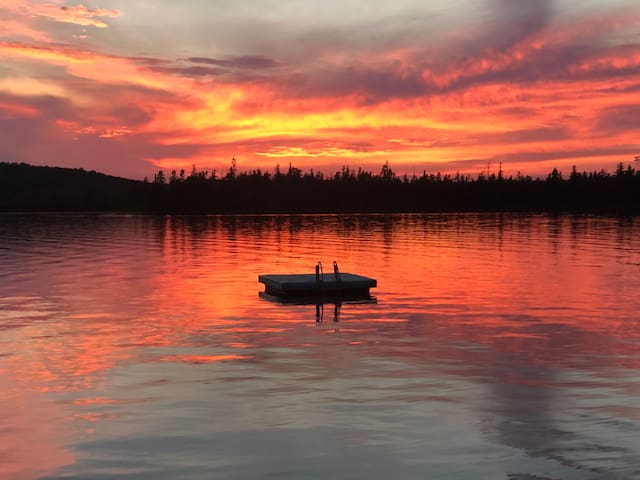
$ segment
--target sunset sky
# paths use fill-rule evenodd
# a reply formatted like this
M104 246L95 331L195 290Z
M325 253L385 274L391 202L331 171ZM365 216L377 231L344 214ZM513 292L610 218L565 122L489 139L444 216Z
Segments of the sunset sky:
M579 170L614 169L617 162L631 162L640 152L640 3L636 0L363 0L108 0L66 1L0 0L0 161L83 168L133 178L151 177L158 169L227 169L233 156L241 170L289 165L332 173L343 165L377 171L386 160L398 172L468 172L474 176L487 168L496 171L500 162L506 174L543 174L555 167L568 172L574 163Z

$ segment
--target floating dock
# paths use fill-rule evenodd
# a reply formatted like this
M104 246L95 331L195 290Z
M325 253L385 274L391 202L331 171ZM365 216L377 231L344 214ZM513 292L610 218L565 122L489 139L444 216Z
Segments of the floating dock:
M285 274L259 275L258 281L265 285L265 294L285 299L306 297L357 298L366 298L370 296L369 289L377 286L377 281L371 278L349 273L339 273L338 275L296 274Z

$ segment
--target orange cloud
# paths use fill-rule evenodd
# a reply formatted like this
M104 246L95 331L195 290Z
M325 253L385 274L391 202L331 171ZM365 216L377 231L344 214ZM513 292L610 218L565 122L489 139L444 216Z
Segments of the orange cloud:
M0 44L0 56L9 57L25 57L35 59L55 62L76 63L89 62L93 58L99 57L91 52L74 49L67 46L61 46L35 45L19 42L2 41Z

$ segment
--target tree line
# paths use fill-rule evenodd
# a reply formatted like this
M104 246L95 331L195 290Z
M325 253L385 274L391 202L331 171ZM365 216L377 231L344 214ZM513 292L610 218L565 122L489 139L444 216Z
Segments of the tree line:
M542 178L520 175L505 177L501 168L495 173L482 173L474 177L466 174L423 173L419 175L397 175L387 162L376 172L344 166L330 176L309 169L306 173L290 164L284 171L278 166L272 171L260 170L240 171L233 159L230 166L225 172L199 170L194 166L189 173L183 171L157 172L151 180L138 181L109 176L93 171L0 162L0 211L121 211L149 213L217 213L221 214L302 213L367 213L401 212L530 211L640 213L640 170L621 162L613 173L603 170L584 172L574 167L567 173L554 169Z
M171 213L307 213L481 211L605 211L640 212L640 172L631 165L619 164L613 173L604 170L579 172L575 166L567 175L555 168L542 178L520 175L505 177L501 168L495 173L481 173L475 177L464 174L423 173L419 176L397 175L386 162L377 173L359 168L355 170L345 165L330 176L311 170L304 172L290 164L283 172L278 165L273 172L257 169L240 172L234 159L227 171L220 175L215 171L198 171L194 165L189 174L184 171L171 171L168 176L160 169L150 183L149 209L156 212Z

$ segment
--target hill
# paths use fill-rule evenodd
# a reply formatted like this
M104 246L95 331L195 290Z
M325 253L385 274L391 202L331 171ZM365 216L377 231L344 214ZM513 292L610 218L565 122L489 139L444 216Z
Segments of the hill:
M147 209L149 185L143 182L111 176L93 171L55 167L33 166L22 163L0 163L0 211L12 212L91 211L138 211Z

